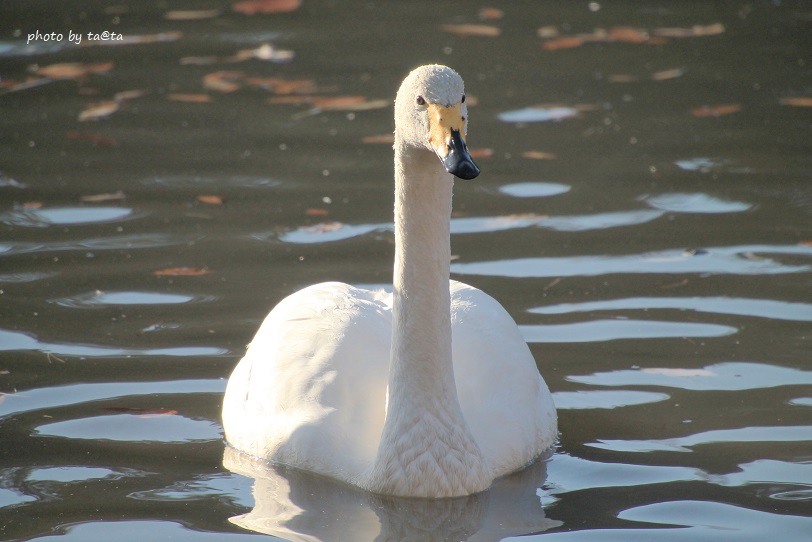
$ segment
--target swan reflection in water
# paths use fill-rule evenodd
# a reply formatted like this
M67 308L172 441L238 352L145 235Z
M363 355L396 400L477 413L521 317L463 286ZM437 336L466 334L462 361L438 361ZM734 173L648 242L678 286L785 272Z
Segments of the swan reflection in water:
M403 498L378 495L321 476L295 469L275 466L226 446L223 463L229 471L254 479L253 494L256 506L250 512L230 518L232 523L246 529L292 541L323 542L401 540L438 541L445 540L496 541L507 537L537 533L559 526L562 522L546 518L537 492L546 479L546 459L542 457L524 470L496 480L488 491L464 497L437 499Z

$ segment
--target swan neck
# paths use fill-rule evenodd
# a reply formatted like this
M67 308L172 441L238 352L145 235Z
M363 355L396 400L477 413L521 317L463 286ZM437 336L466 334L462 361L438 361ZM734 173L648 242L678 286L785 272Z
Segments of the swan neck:
M433 154L421 149L404 149L396 153L395 228L396 249L393 282L394 290L392 371L399 377L401 369L407 375L424 375L430 379L419 383L418 393L422 391L432 397L456 397L451 356L450 296L449 289L450 261L450 223L453 177L447 173Z

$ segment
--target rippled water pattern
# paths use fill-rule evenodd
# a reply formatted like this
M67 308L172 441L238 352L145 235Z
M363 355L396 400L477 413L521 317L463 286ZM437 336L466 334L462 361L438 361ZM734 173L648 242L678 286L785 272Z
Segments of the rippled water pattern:
M809 2L493 2L489 4L259 1L172 4L16 1L0 5L0 418L0 540L495 540L596 541L799 541L812 539L812 13ZM400 80L411 67L428 62L449 63L465 77L471 110L468 142L483 173L476 181L457 182L452 220L452 274L494 295L516 319L556 399L562 435L552 455L476 497L429 502L378 497L239 455L223 444L219 413L226 380L267 311L284 296L307 284L333 279L376 288L390 283L393 251L391 101ZM116 30L128 42L24 42L37 29L44 32Z

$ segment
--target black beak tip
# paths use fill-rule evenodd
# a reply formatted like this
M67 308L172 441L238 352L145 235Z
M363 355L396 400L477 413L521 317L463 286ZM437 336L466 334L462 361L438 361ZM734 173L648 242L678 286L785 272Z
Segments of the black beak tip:
M480 170L472 160L468 156L468 158L460 161L455 164L455 167L448 170L452 174L461 179L468 180L474 179L480 174Z

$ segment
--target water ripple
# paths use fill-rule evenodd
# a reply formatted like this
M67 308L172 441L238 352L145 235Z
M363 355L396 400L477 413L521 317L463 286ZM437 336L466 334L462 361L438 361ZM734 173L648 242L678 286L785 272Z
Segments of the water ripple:
M599 276L610 274L630 274L653 273L672 274L695 273L746 275L767 275L808 272L812 269L812 265L795 265L783 263L767 255L779 254L812 256L812 247L801 245L744 245L740 246L718 247L700 251L668 250L639 254L623 255L522 258L507 260L476 262L456 262L451 265L451 272L462 275L496 276L522 278L547 277Z
M734 327L715 324L637 320L596 320L592 321L553 325L519 325L520 332L528 343L566 343L599 342L614 340L697 337L719 337L733 334L739 331Z
M190 243L201 238L201 236L166 234L162 233L143 233L145 234L123 235L106 237L43 243L30 243L16 242L0 243L0 256L4 256L43 252L103 250L134 249L158 248Z
M644 201L651 206L661 210L681 213L691 213L714 214L741 212L752 208L751 204L741 202L722 200L706 194L700 193L668 193L644 198Z
M219 424L206 420L197 420L178 415L170 415L148 416L132 414L116 414L75 419L42 424L34 430L34 435L51 436L75 439L106 440L125 442L194 442L218 440L222 439Z
M654 403L668 400L670 396L663 393L625 390L621 391L584 391L558 392L552 393L557 410L604 409L611 409L628 406Z
M499 192L513 197L522 198L547 197L558 195L570 191L571 187L565 184L546 182L525 182L523 183L515 183L502 186L498 188Z
M649 368L601 372L580 376L567 376L568 381L598 386L624 387L629 386L657 386L698 391L722 390L732 391L812 384L812 371L808 371L759 363L727 362L707 366L699 369Z
M108 292L97 291L66 297L51 299L47 302L71 308L88 309L125 305L152 305L181 304L210 301L217 298L207 295L196 295L172 293L172 294L156 292L124 291Z
M135 213L132 209L117 207L77 207L75 208L51 208L29 209L17 209L0 214L0 222L13 226L17 226L43 228L51 226L82 225L97 223L106 223L132 219L143 215L143 213Z
M228 354L228 349L213 347L187 346L143 349L72 343L51 343L40 341L32 335L27 333L0 329L0 351L21 351L32 350L54 355L84 357L122 357L145 356L218 356Z
M49 409L115 398L139 395L178 394L212 393L221 394L225 391L225 380L192 379L188 380L157 381L151 382L110 382L75 384L31 389L15 394L4 395L4 401L0 403L0 416L4 416L43 409Z
M812 304L764 299L735 298L719 296L715 297L644 297L626 298L591 302L562 304L528 309L528 312L540 314L560 314L601 311L664 309L689 310L708 313L728 314L794 321L812 321Z
M586 446L618 452L644 453L649 452L690 452L692 448L704 445L722 443L747 443L812 442L812 426L768 426L713 430L675 438L665 439L639 440L618 440L600 439L596 442L585 443Z

